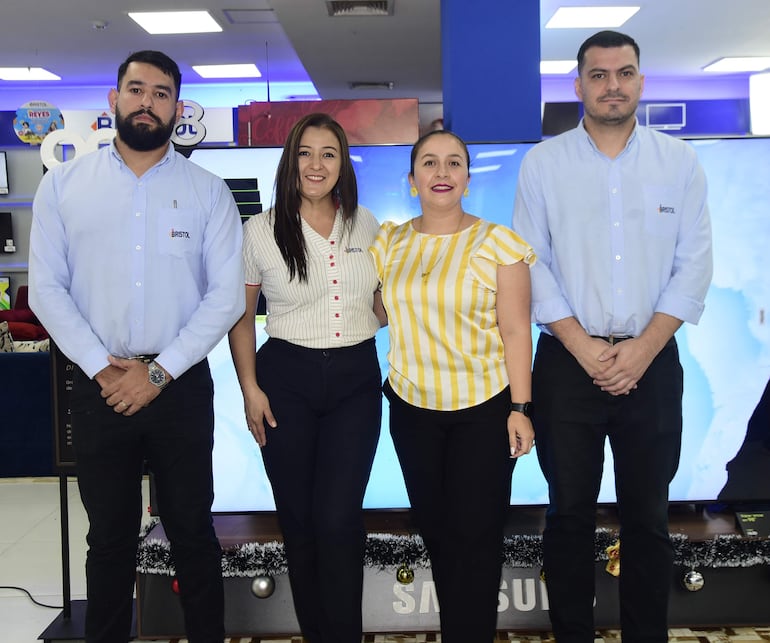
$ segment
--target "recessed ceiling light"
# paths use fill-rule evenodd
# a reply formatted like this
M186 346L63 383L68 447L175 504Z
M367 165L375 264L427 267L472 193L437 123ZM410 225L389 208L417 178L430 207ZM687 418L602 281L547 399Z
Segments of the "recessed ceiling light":
M724 57L703 68L703 71L708 72L736 73L741 72L754 72L763 71L770 68L770 57Z
M373 90L380 90L378 89L391 90L394 88L394 82L390 81L351 81L349 84L350 89Z
M588 6L584 7L560 7L546 24L544 28L553 29L586 28L614 28L622 25L641 8L637 6L611 6L595 7Z
M255 64L222 64L218 65L193 65L192 67L202 78L257 78L261 77L261 73Z
M576 60L549 60L549 61L540 61L540 73L549 75L562 74L567 74L573 71L577 66Z
M326 0L328 16L333 17L360 16L389 16L394 14L394 0Z
M38 81L61 80L60 77L42 68L36 67L0 67L0 79L11 81Z
M178 34L201 33L221 32L222 28L207 11L179 11L177 12L128 12L129 17L150 34Z

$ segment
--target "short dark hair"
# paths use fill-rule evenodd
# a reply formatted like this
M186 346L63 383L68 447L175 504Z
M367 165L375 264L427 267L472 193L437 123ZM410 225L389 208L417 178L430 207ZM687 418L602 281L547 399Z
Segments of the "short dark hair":
M289 270L290 280L296 275L300 281L307 281L307 261L306 250L299 211L302 199L300 190L299 163L299 148L301 139L306 130L311 127L326 129L333 133L340 146L340 175L332 193L332 197L342 213L343 233L350 230L353 224L358 204L357 180L350 156L349 144L344 130L341 125L328 114L319 112L306 115L296 122L287 137L277 169L274 190L275 194L273 210L275 218L274 225L274 237Z
M173 79L176 92L176 98L178 101L181 87L181 73L178 66L175 61L165 54L159 51L149 50L143 50L132 53L120 66L118 70L117 81L117 86L120 90L120 85L130 63L134 62L145 63L154 66Z
M633 38L625 34L618 32L609 30L605 30L596 33L584 41L580 47L577 55L578 73L581 72L584 64L585 52L591 47L614 48L616 47L631 46L635 52L638 65L640 58L640 48Z
M429 138L444 135L453 137L461 146L463 148L466 158L468 170L470 171L470 155L467 145L464 140L457 135L450 131L441 129L443 130L433 130L428 132L419 138L412 148L410 158L410 175L414 175L415 162L420 149Z

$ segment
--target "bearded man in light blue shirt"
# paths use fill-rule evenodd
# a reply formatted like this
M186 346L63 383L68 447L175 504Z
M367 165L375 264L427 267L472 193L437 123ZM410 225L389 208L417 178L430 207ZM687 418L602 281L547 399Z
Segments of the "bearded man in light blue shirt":
M543 537L544 569L553 631L558 642L593 642L594 544L597 499L602 475L605 441L608 437L614 456L622 561L619 583L621 629L624 642L667 641L667 612L674 554L668 531L668 487L678 467L681 440L683 375L674 334L683 322L698 323L712 274L712 247L705 178L691 145L639 125L635 115L644 85L637 43L627 35L607 31L594 34L580 46L575 89L584 106L584 117L576 128L534 147L523 160L519 177L512 226L536 251L539 263L532 267L532 319L541 329L533 370L533 417L539 462L549 485L549 505Z
M117 88L109 92L110 105L115 114L117 134L111 145L59 165L44 176L34 199L29 268L31 306L63 353L76 364L70 400L72 434L80 492L88 517L86 642L118 643L130 640L135 564L141 515L141 479L145 459L155 477L159 513L174 557L188 640L208 643L224 639L224 597L221 570L221 551L212 522L213 387L206 356L245 310L241 256L242 235L239 212L225 182L176 153L169 141L184 106L178 97L182 77L175 62L160 52L144 51L130 55L118 70Z

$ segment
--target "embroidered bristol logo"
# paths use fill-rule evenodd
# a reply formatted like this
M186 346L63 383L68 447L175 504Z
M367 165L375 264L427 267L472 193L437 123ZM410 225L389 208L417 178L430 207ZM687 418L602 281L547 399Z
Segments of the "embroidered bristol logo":
M190 234L188 231L176 230L172 228L170 231L170 237L173 238L184 238L188 239L190 238Z

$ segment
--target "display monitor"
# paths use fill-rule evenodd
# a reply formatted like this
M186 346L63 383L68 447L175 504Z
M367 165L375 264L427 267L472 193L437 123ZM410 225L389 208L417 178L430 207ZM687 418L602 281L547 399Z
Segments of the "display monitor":
M0 195L9 195L8 165L7 164L7 155L6 151L0 150Z
M681 130L687 125L686 114L686 103L649 103L645 105L645 117L647 126L654 129L671 130Z
M709 201L713 223L715 272L702 319L697 326L686 324L676 334L685 375L684 418L681 464L670 488L673 502L708 502L716 500L727 483L727 465L741 449L747 435L747 424L761 398L770 373L770 330L765 310L770 294L764 253L770 245L770 138L740 138L691 140L709 180ZM214 458L215 512L271 511L275 506L258 447L246 427L241 395L226 338L213 350L209 358L215 383L215 437ZM410 197L408 179L410 146L353 146L350 152L359 182L359 200L381 220L401 222L419 214L418 200ZM470 144L471 166L470 195L463 201L466 211L501 224L510 225L519 166L531 143ZM270 205L280 148L195 149L190 159L226 179L256 179L265 210ZM388 403L384 402L381 435L365 500L366 509L397 509L410 505L388 429ZM510 502L514 505L547 505L547 488L534 452L516 462ZM736 496L752 495L770 500L770 467L764 466L749 490L739 487ZM612 455L608 445L599 502L608 503L615 501ZM376 338L383 376L387 373L387 329L381 329ZM264 316L255 319L258 343L265 341ZM533 341L539 332L533 325Z
M6 275L0 275L0 310L10 310L12 305L11 298L11 288L10 277Z

